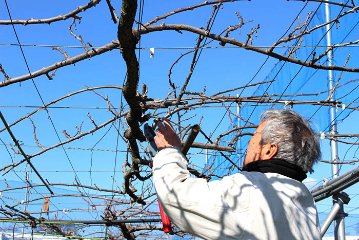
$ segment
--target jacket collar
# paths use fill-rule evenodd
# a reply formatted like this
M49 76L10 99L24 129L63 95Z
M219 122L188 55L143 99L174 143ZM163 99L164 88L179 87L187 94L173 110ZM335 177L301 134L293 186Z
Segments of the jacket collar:
M267 173L271 172L272 173L277 173L283 175L301 182L306 178L307 178L306 172L303 171L302 168L283 159L275 158L276 159L264 160L260 160L252 162L248 164L242 168L242 171L252 172L252 171L256 172Z

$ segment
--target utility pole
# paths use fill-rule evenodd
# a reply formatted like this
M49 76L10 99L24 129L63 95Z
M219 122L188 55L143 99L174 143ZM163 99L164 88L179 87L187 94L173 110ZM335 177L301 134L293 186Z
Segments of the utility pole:
M341 205L341 208L336 218L334 230L335 240L345 240L345 228L344 219L345 215L343 205ZM339 169L336 163L339 159L338 154L338 144L334 139L330 140L331 152L331 159L333 163L332 166L332 174L334 178L339 177ZM333 70L328 70L328 78L329 96L328 101L335 101L335 83L333 74ZM336 109L335 105L330 108L330 134L337 134ZM328 49L331 45L331 25L327 24L326 27L326 39ZM325 3L325 17L326 23L330 22L330 8L329 3ZM333 53L331 49L327 54L328 62L328 66L333 66ZM335 202L335 199L332 200Z

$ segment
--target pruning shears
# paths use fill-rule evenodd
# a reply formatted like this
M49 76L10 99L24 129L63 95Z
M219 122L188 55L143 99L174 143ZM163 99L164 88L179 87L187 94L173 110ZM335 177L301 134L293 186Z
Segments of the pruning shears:
M158 150L158 149L155 143L154 138L156 135L155 130L154 132L154 127L152 127L146 123L144 126L144 134L146 139L148 143L148 145L145 151L149 159L151 159L157 154ZM186 141L183 146L181 151L185 156L188 151L193 143L200 130L200 126L196 124L191 127L191 131L188 136ZM163 210L161 204L158 199L158 204L160 212L160 214L164 232L167 233L173 234L172 225L171 221Z

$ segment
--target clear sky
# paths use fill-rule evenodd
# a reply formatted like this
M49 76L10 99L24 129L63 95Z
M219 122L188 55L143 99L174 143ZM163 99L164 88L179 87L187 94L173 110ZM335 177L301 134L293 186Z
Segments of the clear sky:
M295 99L304 101L325 100L329 93L318 93L327 90L327 72L311 70L276 60L254 52L227 45L223 47L207 39L208 44L199 56L188 90L192 92L204 92L208 95L253 83L275 80L274 85L265 84L258 90L257 86L227 93L232 96L239 94L244 97L255 96L268 88L268 94L283 94L282 99ZM71 57L85 52L80 43L71 33L69 27L77 37L81 36L85 43L97 48L117 39L117 25L112 22L106 2L102 0L99 5L80 14L81 19L71 26L72 19L43 25L14 25L17 38L12 25L0 25L0 64L10 78L20 77L64 60L63 50ZM122 188L122 166L126 158L126 144L118 136L116 128L123 133L125 124L123 118L120 123L110 124L98 131L70 144L51 150L31 160L42 176L51 183L74 183L76 178L83 184L109 189ZM27 81L0 88L0 109L9 124L35 110L42 105L71 93L88 87L109 86L122 86L126 77L125 65L119 50L115 49L104 54L58 69L50 81L45 75ZM83 133L94 127L92 120L98 125L112 118L113 114L107 110L108 103L103 99L107 97L116 108L126 104L119 89L108 88L81 93L50 106L48 112L42 111L12 127L13 133L21 143L26 154L35 154L42 150L41 146L48 147L67 139L64 131L73 137L80 128ZM296 1L239 1L223 5L216 16L211 31L218 33L230 26L244 22L244 26L229 36L246 42L248 32L259 24L260 28L253 38L253 46L269 47L288 30L294 21L294 26L304 22L309 12L316 13L313 21L319 23L324 17L322 8L316 12L319 3ZM140 88L145 83L148 88L148 97L155 99L164 99L172 89L168 80L171 67L171 80L180 88L188 75L192 54L186 55L174 64L181 55L193 50L198 37L191 33L166 31L146 34L141 37L137 54L140 65ZM335 95L344 102L337 107L339 133L358 134L358 111L348 109L342 110L342 106L358 108L358 74L334 72L334 79L342 86ZM75 10L78 6L87 4L87 1L34 1L10 0L8 4L12 20L41 19L55 17ZM200 123L203 130L214 138L227 129L235 115L228 115L227 107L235 114L235 104L218 105L201 108L192 108L185 117L188 125ZM146 22L172 10L200 3L200 1L152 1L143 1L142 23ZM317 132L328 133L328 107L305 105L294 105L293 109L310 119ZM357 12L340 21L333 29L333 41L338 44L344 41L356 41L359 37ZM212 6L182 13L161 21L157 24L178 23L204 27L212 12ZM21 160L22 156L13 152L15 148L7 132L0 132L0 145L1 167ZM305 60L315 47L318 54L324 50L323 31L316 31L313 38L306 39L296 57ZM347 66L357 68L359 59L357 46L341 48L334 53L335 64L344 65L349 54ZM339 156L341 160L358 160L357 138L343 139L356 144L339 144ZM315 168L315 173L309 176L317 187L324 178L331 179L331 168L329 164L320 163ZM30 171L29 165L22 164L1 178L24 183L25 171ZM352 199L347 209L350 214L358 214L358 187L348 189ZM255 107L251 104L242 104L242 113L248 115L255 109L250 120L257 124L261 107ZM202 167L206 156L203 151L193 150L190 155L195 165ZM321 140L323 159L330 160L329 140ZM0 20L10 20L5 1L0 1ZM319 212L326 212L330 209L331 199L318 203ZM60 210L69 208L69 201L59 200L53 208ZM355 168L358 164L342 165L340 174ZM41 183L32 171L29 178L32 183ZM283 44L276 51L283 53L288 50L288 44ZM118 15L120 11L120 1L112 1ZM333 17L341 12L341 6L332 8ZM286 94L313 94L309 96L283 96ZM101 213L93 210L92 217L98 219ZM357 227L349 225L350 233L355 233ZM159 116L164 116L167 110L158 110ZM154 56L150 58L150 48L154 48ZM36 202L34 208L41 208L41 202ZM66 191L77 191L77 188L66 188ZM206 142L202 136L197 141ZM35 128L38 145L34 137ZM45 188L40 195L47 194ZM23 45L21 51L18 41ZM284 108L282 104L274 107ZM6 77L1 75L0 82Z

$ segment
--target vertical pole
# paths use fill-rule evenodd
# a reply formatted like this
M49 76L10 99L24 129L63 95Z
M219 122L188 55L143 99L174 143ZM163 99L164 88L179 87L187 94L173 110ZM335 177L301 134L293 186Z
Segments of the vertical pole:
M336 219L335 231L334 235L336 240L345 240L345 236L344 213L343 207L342 205L341 210ZM339 169L337 164L335 164L339 159L338 154L338 143L334 140L330 140L331 152L331 159L334 164L332 165L332 174L334 178L339 177ZM329 97L329 101L335 101L335 97L334 78L332 70L328 70L328 77ZM330 107L330 134L337 134L336 110L335 106ZM331 47L331 28L330 24L327 24L326 29L327 33L326 35L327 47ZM330 8L329 3L325 3L325 14L326 22L328 23L330 20ZM327 54L328 62L328 66L333 66L333 53L330 49Z
M240 162L242 161L241 146L241 142L239 138L237 141L236 151L238 160L238 166L242 165L241 164ZM238 101L237 106L236 112L237 118L237 126L239 129L240 125L240 104ZM239 94L237 94L237 98L239 99Z
M329 92L330 96L329 101L335 101L335 96L334 81L333 72L332 70L328 70L328 82ZM336 134L337 132L336 115L336 107L332 106L334 107L330 107L330 133L332 134ZM338 159L338 149L337 142L333 140L330 141L331 149L331 160L335 163ZM331 34L330 25L326 26L327 33L326 37L327 43L328 48L331 44ZM330 14L329 3L325 3L326 22L330 21ZM333 55L332 51L328 51L327 55L328 59L328 66L332 66L333 64ZM332 168L332 172L334 177L338 177L339 176L338 169L338 165L333 163Z
M105 238L103 239L107 240L108 238L108 226L106 226L105 229Z
M208 167L208 149L206 149L205 152L205 166Z
M25 175L26 187L25 200L26 204L24 206L23 211L26 212L27 212L28 203L29 199L29 173L26 169L25 167ZM23 238L25 233L25 228L23 228L22 235Z

